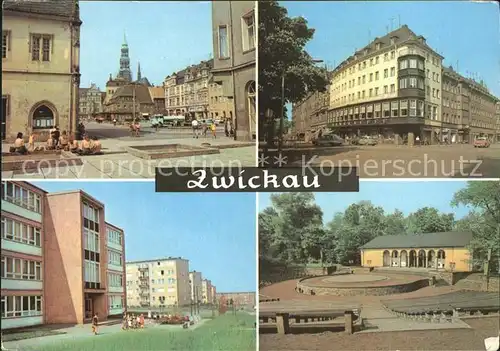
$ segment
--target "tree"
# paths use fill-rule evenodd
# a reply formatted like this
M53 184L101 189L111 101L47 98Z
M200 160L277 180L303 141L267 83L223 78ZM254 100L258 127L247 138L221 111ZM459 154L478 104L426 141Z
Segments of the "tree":
M259 126L268 128L266 131L262 130L262 134L268 133L268 143L273 136L274 123L267 121L264 116L267 109L271 109L274 113L274 118L281 118L283 104L297 102L304 98L309 92L318 91L325 91L328 83L326 70L315 65L312 58L304 49L307 43L313 38L314 29L308 27L306 20L302 17L290 18L285 8L279 5L277 1L259 2L259 42L258 46L259 54ZM285 80L284 103L282 99L282 76Z
M454 207L464 205L472 208L468 215L459 221L457 221L456 229L467 230L473 232L473 239L470 244L470 248L473 253L475 263L482 265L487 261L487 252L491 249L492 257L500 258L500 182L494 181L490 182L468 182L467 187L458 191L454 196L452 203Z
M439 212L436 208L430 207L424 207L411 214L408 217L408 230L410 234L434 233L451 231L453 229L454 219L454 214L444 214Z
M385 224L384 235L400 235L408 233L408 222L406 218L402 212L396 209L394 213L385 216Z
M264 235L259 245L264 249L262 255L265 257L271 257L284 262L293 263L305 263L311 258L320 258L323 233L322 210L314 203L314 195L311 193L286 193L271 195L272 207L266 209L258 215L263 221L258 225Z

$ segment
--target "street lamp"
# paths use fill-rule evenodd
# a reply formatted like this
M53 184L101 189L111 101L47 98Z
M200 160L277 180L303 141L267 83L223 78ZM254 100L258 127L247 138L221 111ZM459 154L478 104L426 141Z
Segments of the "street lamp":
M282 107L281 110L280 123L279 127L280 133L278 148L278 153L281 153L282 150L284 129L284 119L285 97L285 76L287 69L288 68L285 68L282 73L281 86L281 103ZM323 60L319 59L312 59L311 62L314 63L320 63L324 62Z

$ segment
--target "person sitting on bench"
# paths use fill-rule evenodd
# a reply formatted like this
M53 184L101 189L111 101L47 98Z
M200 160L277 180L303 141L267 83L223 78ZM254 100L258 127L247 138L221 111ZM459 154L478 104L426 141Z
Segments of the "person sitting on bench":
M59 148L65 151L69 151L69 141L66 130L65 132L64 130L59 138L58 148Z
M27 154L28 152L24 142L23 135L20 131L17 135L17 137L14 143L14 152L21 154Z
M98 139L98 138L94 136L91 141L91 150L93 154L97 154L101 153L101 143Z
M90 155L92 152L91 147L91 143L88 135L85 135L84 138L81 143L81 147L79 150L79 154L82 155Z
M79 148L78 142L75 137L74 133L71 133L68 139L69 149L70 152L77 153Z

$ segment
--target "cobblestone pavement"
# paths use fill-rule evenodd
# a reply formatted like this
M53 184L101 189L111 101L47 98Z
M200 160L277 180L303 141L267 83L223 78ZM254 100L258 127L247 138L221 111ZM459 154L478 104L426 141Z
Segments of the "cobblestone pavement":
M375 146L351 146L286 150L282 153L287 157L285 163L281 166L298 166L308 163L315 166L334 166L357 167L360 177L377 178L411 178L434 177L440 178L461 177L473 177L496 178L500 173L500 144L495 144L488 148L475 148L470 145L450 145L418 146L412 147L383 144ZM276 159L270 156L268 167L278 167ZM275 155L269 151L268 155Z
M86 179L90 178L99 179L122 178L155 178L155 167L216 167L239 166L244 167L255 166L255 159L256 147L249 146L221 149L219 154L148 160L136 157L124 151L125 147L134 146L174 144L179 144L191 146L199 146L203 143L208 143L213 146L222 146L232 144L245 144L224 136L216 139L210 138L193 138L188 129L188 136L180 137L176 134L169 136L167 132L151 136L147 133L138 138L130 136L128 130L124 127L115 127L111 125L90 123L86 126L89 133L101 137L103 155L79 157L84 164L80 165L70 160L61 159L58 166L39 168L29 172L2 172L2 179ZM3 143L2 148L3 152L7 151L9 146ZM103 138L102 135L113 136L112 138Z

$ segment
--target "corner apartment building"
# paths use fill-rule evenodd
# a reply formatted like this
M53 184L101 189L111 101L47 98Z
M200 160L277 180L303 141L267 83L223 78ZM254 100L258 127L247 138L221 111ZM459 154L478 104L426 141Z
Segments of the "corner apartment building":
M225 122L227 120L233 121L234 115L234 109L233 102L223 94L222 85L215 83L211 80L208 86L208 111L210 119L218 119Z
M211 304L213 301L212 290L211 286L211 281L207 279L203 279L202 282L202 298L201 300L203 304Z
M123 283L124 267L124 251L123 230L106 223L104 219L105 211L102 203L80 190L55 193L48 193L26 182L9 182L2 182L2 325L2 329L30 326L40 324L80 324L90 320L94 313L98 313L102 321L111 315L120 314L125 311L124 301L126 293ZM116 233L111 240L107 227L113 228ZM111 252L118 253L118 260Z
M89 88L79 88L79 119L86 118L92 118L95 114L103 112L103 94L100 90L96 85L93 82Z
M427 45L424 37L411 31L406 24L398 29L372 41L369 45L357 51L334 69L330 90L330 109L328 115L328 124L342 135L358 135L362 134L378 136L407 138L411 143L417 135L422 140L435 140L441 129L441 103L442 93L441 88L442 56Z
M127 306L148 307L173 306L185 306L191 304L191 290L189 280L189 262L187 259L170 257L161 259L127 262L126 264Z
M216 304L217 302L216 295L217 297L216 293L217 295L217 290L215 285L211 285L211 290L210 294L212 303Z
M496 122L496 135L497 133L496 142L499 143L500 143L500 101L496 102L495 110Z
M203 281L202 274L201 272L193 271L189 273L189 278L191 293L191 300L195 303L202 301L203 292L202 281Z
M213 66L213 60L202 61L197 65L190 66L165 78L164 84L165 92L165 107L169 115L182 115L186 116L188 120L197 119L206 119L210 116L208 107L209 103L209 88L210 72Z
M27 134L31 132L46 136L51 128L56 125L69 132L74 132L76 127L79 107L80 61L80 25L79 2L72 0L53 0L37 2L7 0L2 3L3 22L2 27L2 127L1 132L2 140L14 140L18 131Z
M256 293L254 292L221 292L216 294L217 301L221 300L221 299L225 301L229 301L232 299L234 304L237 306L255 306L256 302Z
M214 57L213 73L213 83L217 84L222 86L223 95L229 104L233 105L234 116L232 121L236 139L243 140L255 140L256 132L256 84L255 80L256 44L255 1L213 1L212 6L212 22Z

